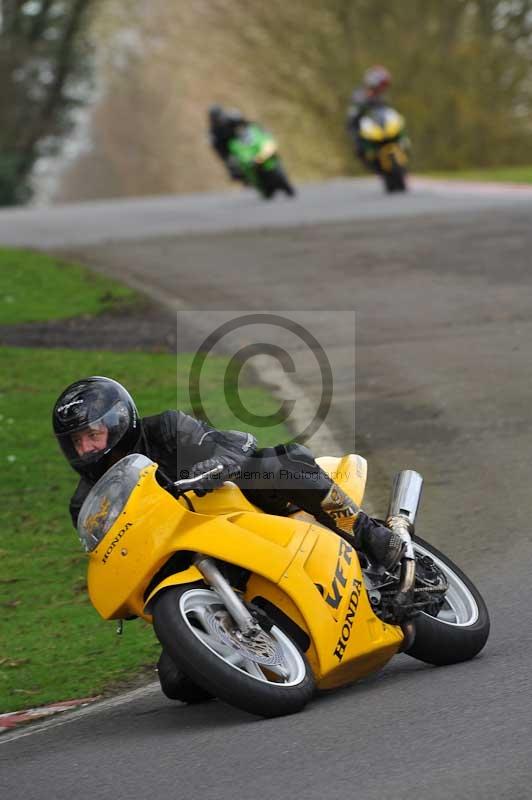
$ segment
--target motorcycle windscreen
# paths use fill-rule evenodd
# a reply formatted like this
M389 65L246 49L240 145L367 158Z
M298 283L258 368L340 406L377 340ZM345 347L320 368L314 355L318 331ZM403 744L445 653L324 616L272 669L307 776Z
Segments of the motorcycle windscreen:
M112 526L125 506L143 471L154 463L144 455L138 454L132 454L120 460L107 471L91 490L83 504L78 519L77 530L82 545L87 552L93 551Z

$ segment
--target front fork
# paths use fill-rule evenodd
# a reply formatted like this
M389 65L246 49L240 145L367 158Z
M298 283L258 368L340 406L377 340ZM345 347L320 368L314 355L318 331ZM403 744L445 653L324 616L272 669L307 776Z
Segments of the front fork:
M194 560L194 563L208 584L216 589L228 612L237 625L243 636L250 638L254 638L260 633L264 633L253 616L248 610L219 569L213 559L201 554L197 554Z

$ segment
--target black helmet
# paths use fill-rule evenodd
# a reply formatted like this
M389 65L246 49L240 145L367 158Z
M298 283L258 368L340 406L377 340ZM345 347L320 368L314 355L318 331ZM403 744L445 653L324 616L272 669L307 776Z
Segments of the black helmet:
M63 452L72 467L83 476L93 480L98 480L114 462L117 452L121 456L133 452L138 443L141 434L139 415L131 396L121 384L107 377L93 376L75 382L66 388L55 403L53 411L53 429ZM74 443L76 433L87 430L95 437L107 433L101 448L87 452L79 452Z

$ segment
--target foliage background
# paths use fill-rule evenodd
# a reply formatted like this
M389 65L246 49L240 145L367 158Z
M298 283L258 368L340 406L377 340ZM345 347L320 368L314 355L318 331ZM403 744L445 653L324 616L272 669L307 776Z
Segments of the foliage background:
M394 76L390 100L405 114L413 143L413 170L442 170L527 164L532 122L532 0L297 0L194 0L7 0L0 0L0 206L27 201L31 195L33 174L40 171L49 156L61 153L60 174L52 193L57 201L207 190L228 185L226 175L209 147L205 111L214 102L240 107L245 114L266 124L278 137L290 174L299 180L354 174L358 169L344 125L350 96L369 64L384 63Z
M98 19L100 85L104 88L90 118L90 150L65 173L60 198L69 198L195 191L226 185L225 173L209 150L206 127L206 108L214 102L235 106L269 126L278 137L289 170L299 180L352 174L358 170L345 129L345 114L351 92L370 63L385 63L395 76L390 99L406 116L414 146L414 169L421 171L527 163L531 137L532 85L531 57L532 0L401 0L291 0L290 4L279 0L202 0L193 4L174 0L151 0L149 7L140 0L109 0Z
M0 128L0 205L10 205L26 202L32 195L32 170L40 157L57 153L62 141L70 134L75 119L73 111L86 99L90 83L91 49L88 35L94 10L98 7L100 0L0 0L0 114L2 121Z

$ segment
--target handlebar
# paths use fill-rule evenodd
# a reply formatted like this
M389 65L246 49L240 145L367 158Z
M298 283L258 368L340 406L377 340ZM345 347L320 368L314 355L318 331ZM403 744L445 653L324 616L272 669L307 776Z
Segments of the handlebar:
M218 476L223 470L223 465L219 464L210 470L193 478L189 478L177 480L170 485L179 491L175 493L181 494L193 488L195 484L206 478Z

